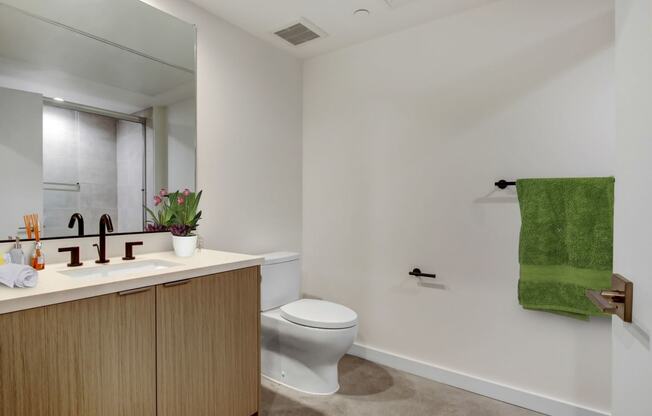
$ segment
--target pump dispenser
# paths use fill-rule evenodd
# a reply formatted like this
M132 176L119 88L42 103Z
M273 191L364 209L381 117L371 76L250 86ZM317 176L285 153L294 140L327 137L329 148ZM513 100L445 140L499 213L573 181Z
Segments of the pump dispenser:
M17 264L26 265L26 257L22 249L19 237L16 235L14 246L9 252L10 259L13 264Z

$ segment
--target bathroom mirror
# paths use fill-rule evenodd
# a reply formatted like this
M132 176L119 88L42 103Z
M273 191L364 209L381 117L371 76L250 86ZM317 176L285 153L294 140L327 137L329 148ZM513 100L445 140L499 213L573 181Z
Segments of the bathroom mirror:
M43 237L50 238L79 235L77 227L67 228L73 213L79 213L84 217L85 235L97 234L100 215L107 213L112 216L115 233L133 233L146 231L146 205L151 207L154 195L162 188L173 190L194 189L196 165L196 126L195 27L137 0L0 0L0 176L4 195L0 210L0 239L26 238L23 215L37 212L41 220Z

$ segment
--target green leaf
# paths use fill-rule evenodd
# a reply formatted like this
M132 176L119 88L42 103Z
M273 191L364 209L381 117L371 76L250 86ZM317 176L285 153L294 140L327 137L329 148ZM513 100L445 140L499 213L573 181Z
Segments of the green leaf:
M197 193L191 192L186 198L184 195L184 204L178 204L178 199L183 193L179 191L174 191L176 192L169 193L162 210L161 220L166 226L177 225L184 225L194 229L197 225L202 215L201 211L197 212L202 194L203 190Z

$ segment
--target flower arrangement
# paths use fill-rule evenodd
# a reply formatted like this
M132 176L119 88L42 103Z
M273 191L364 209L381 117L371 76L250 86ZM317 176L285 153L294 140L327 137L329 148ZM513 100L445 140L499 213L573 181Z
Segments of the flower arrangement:
M145 206L145 208L152 219L147 223L147 231L169 231L175 236L192 236L198 225L199 220L201 219L202 211L197 211L203 190L196 193L187 189L170 193L164 188L154 198L154 204L158 208L157 213Z

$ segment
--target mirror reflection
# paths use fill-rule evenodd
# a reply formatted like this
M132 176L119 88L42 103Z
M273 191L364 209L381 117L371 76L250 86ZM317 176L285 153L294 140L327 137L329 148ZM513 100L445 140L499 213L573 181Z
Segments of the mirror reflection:
M142 232L146 224L145 206L153 206L153 198L161 188L176 189L195 188L196 107L195 90L195 28L137 0L99 0L89 4L80 0L0 1L0 173L5 181L5 191L11 194L0 209L0 239L26 238L23 215L37 212L42 222L42 237L78 236L78 224L83 221L85 235L97 234L100 216L110 214L116 232Z

